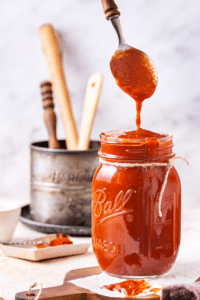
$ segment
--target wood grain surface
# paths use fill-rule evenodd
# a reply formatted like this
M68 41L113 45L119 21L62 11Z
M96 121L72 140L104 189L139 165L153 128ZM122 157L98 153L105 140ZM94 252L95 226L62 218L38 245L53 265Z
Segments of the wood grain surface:
M123 298L113 297L109 297L96 294L86 289L76 286L68 281L89 276L101 274L102 270L98 267L89 267L91 268L86 268L73 270L67 273L64 279L63 285L55 287L47 288L43 289L41 294L39 298L41 300L93 300L106 300L113 299L115 300ZM18 293L14 296L16 300L34 300L38 291L39 290L34 290L34 293L32 295L28 295L28 291ZM146 297L138 297L134 299L141 300L149 299L154 300L158 300L161 298L155 295L155 296L151 295Z

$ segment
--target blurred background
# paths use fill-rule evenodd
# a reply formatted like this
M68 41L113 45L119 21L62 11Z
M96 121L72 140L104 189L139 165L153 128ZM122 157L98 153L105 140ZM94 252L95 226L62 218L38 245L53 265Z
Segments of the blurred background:
M0 100L0 198L29 199L30 163L29 145L33 142L48 139L43 119L43 111L39 85L41 81L50 79L45 59L42 50L38 32L38 27L46 23L51 23L61 36L63 44L64 66L72 106L78 129L80 128L85 92L87 81L93 73L100 72L105 76L97 113L92 132L92 139L98 140L100 132L116 129L135 129L135 102L118 88L112 76L109 67L110 58L118 46L118 40L111 23L105 20L100 0L17 0L0 0L0 7L1 16L0 25ZM125 38L127 43L147 53L155 63L158 74L158 86L154 95L143 103L142 116L142 128L171 133L174 137L174 150L176 154L186 157L190 162L190 168L181 160L175 163L181 179L182 185L183 207L199 206L200 182L200 63L200 4L198 0L170 0L166 1L150 0L115 0L121 12L121 22ZM65 138L64 131L56 99L54 100L57 117L57 135L60 140Z

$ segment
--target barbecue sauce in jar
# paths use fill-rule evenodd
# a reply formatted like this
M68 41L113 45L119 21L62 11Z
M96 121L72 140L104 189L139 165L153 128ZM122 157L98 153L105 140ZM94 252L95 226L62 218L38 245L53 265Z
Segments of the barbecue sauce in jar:
M100 134L101 146L99 153L101 161L99 166L94 176L92 192L92 237L93 249L102 270L111 275L122 277L139 277L160 275L166 273L173 265L177 256L180 244L181 202L181 189L179 177L174 167L171 167L162 199L161 211L163 216L159 217L158 202L159 196L166 171L166 166L153 166L149 167L135 166L135 164L154 163L166 163L176 155L172 152L173 143L172 136L165 134L161 134L141 129L125 131L121 130L104 133Z

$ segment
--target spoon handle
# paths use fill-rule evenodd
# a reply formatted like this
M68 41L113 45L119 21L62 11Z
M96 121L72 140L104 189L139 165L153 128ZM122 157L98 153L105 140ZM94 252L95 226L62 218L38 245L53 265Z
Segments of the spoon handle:
M48 141L48 147L56 149L61 147L60 146L58 139L57 141L56 132L56 115L54 110L54 106L52 92L52 86L51 82L47 81L45 81L40 84L42 97L43 103L43 107L45 111L44 114L44 118L48 133L49 138Z
M26 246L30 245L29 246L33 245L37 245L43 243L45 243L41 240L37 241L31 240L27 241L15 242L10 241L6 242L2 241L0 241L0 244L8 246Z
M78 135L73 114L68 90L65 77L62 61L60 48L58 42L56 38L55 30L52 25L48 24L44 24L39 28L39 32L42 44L43 51L46 58L47 64L48 65L55 93L59 106L67 138L66 145L68 150L76 150L78 141Z
M120 14L119 10L118 12L118 8L117 6L113 0L101 0L103 8L104 14L106 15L106 19L109 20L116 17L117 15L117 18Z
M86 150L89 148L90 136L95 116L99 99L102 85L103 76L99 73L94 73L90 78L88 82L86 92L84 105L83 114L78 144L78 150Z

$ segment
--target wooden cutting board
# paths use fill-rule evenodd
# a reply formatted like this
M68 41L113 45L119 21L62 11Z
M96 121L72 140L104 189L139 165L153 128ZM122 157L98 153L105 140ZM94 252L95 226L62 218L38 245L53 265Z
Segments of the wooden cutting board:
M69 282L71 280L82 278L93 275L98 275L103 271L98 267L91 267L89 268L85 268L73 270L67 273L65 277L63 285L55 287L47 288L42 289L42 292L39 299L42 300L100 300L104 300L117 299L121 300L124 298L101 296L103 295L96 294L86 289L77 286ZM37 289L35 295L29 296L27 291L18 293L14 296L16 300L34 300L38 291ZM158 300L161 298L156 295L151 295L144 297L138 297L134 299L141 300L149 299L154 300Z

